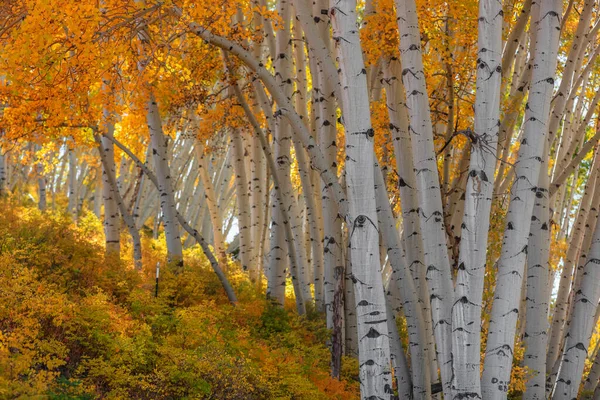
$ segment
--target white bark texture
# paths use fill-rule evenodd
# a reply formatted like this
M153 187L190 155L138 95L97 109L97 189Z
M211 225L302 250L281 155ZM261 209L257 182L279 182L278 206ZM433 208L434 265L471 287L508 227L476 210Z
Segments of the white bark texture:
M557 0L542 2L537 25L539 39L535 54L530 93L525 114L525 125L515 169L515 181L511 190L511 200L506 218L506 229L496 275L496 286L490 321L482 383L482 397L486 399L506 399L512 364L516 325L520 300L520 291L523 278L528 239L531 225L530 221L536 197L548 194L538 189L538 180L542 162L542 157L546 139L550 105L556 71L558 44L560 30L561 2Z
M377 202L377 213L383 248L387 249L387 253L393 272L389 285L397 288L406 320L408 335L408 346L412 362L412 381L413 391L412 398L417 399L429 399L431 395L431 378L428 367L427 345L423 339L426 333L424 318L420 306L412 275L407 265L401 246L400 236L392 212L384 182L384 177L380 168L376 163L375 168L375 179ZM393 315L388 315L388 324L395 319ZM392 344L390 349L395 350ZM394 339L392 334L390 340Z
M400 33L400 50L403 69L402 74L406 95L406 101L410 122L409 129L412 142L412 146L419 198L424 259L427 270L427 281L430 293L434 333L436 341L438 359L444 394L446 398L451 398L452 365L451 314L453 288L446 242L446 235L443 220L443 211L437 166L433 140L433 133L428 96L424 73L418 19L414 0L396 1L398 25Z
M157 102L151 93L146 106L147 119L150 135L154 165L156 169L156 175L158 182L158 188L166 240L169 263L173 263L173 266L179 267L183 265L183 252L179 229L176 217L176 212L172 180L168 162L167 146L168 138L164 135Z
M599 195L595 192L600 163L596 156L593 166L594 170L589 179L580 202L579 210L571 231L569 247L563 262L557 295L555 301L555 306L548 335L549 339L546 360L547 368L551 368L559 357L560 343L567 313L569 293L574 272L574 268L579 256L584 236L593 234L589 232L588 215L591 207L597 206L593 200Z
M352 0L331 0L330 5L330 14L334 37L338 38L336 44L343 100L343 121L346 134L346 182L349 202L348 237L351 257L358 330L359 368L361 395L362 399L389 399L393 397L387 317L379 254L379 237L377 219L374 177L374 152L373 141L374 131L371 126L366 77L357 25L356 2Z
M453 398L481 398L480 363L480 327L487 248L487 240L490 223L490 214L494 184L495 160L500 122L500 103L502 39L502 5L499 0L479 0L478 48L474 131L464 204L464 215L462 221L459 260L454 301L452 308L452 357L453 375L452 388Z
M111 254L118 257L120 250L120 222L118 208L115 195L109 182L108 174L116 175L116 168L114 160L114 147L113 142L109 139L113 138L114 132L114 125L109 122L106 125L106 132L101 136L102 146L107 159L106 166L102 163L102 177L103 181L102 188L102 194L104 206L104 218L103 222L105 235L106 249L106 255Z
M574 301L574 308L570 326L565 338L565 343L561 366L553 393L553 399L573 400L578 398L578 392L583 372L585 361L588 355L588 350L592 333L595 325L594 317L600 297L600 224L596 224L595 232L582 274L581 285L575 294Z
M422 341L425 348L427 360L425 366L429 371L433 380L437 382L437 361L431 316L431 306L426 277L426 269L423 258L422 236L419 218L419 209L416 179L413 162L412 151L405 151L412 148L409 132L409 124L404 89L401 78L402 67L399 60L390 59L385 61L384 70L384 80L389 117L399 183L399 189L402 207L402 233L405 256L411 273L414 280L425 324L425 335Z
M527 381L524 399L531 400L545 400L545 381L546 373L545 352L548 338L547 334L549 326L548 321L548 311L551 288L548 284L549 268L550 234L550 217L548 187L549 183L547 159L547 151L542 166L538 185L541 196L536 196L531 222L530 236L528 242L526 286L526 307L524 343L525 347L524 364L528 369L531 376Z

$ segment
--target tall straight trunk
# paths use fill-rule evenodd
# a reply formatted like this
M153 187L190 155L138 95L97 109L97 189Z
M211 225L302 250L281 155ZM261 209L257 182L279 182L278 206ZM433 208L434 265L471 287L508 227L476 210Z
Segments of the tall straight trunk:
M396 381L398 396L399 399L409 399L413 398L413 383L411 379L410 373L400 337L399 336L395 313L391 303L392 303L391 297L396 294L398 290L395 286L394 280L390 280L388 290L386 290L386 310L388 317L388 333L390 337L390 348L391 360L394 371L394 376ZM418 362L422 363L428 361L423 359ZM413 362L413 372L416 367ZM423 372L422 370L416 373L420 374Z
M114 160L114 146L111 140L114 136L114 124L107 121L105 125L105 131L101 138L102 145L106 156L106 164L102 162L102 194L104 206L104 218L103 222L105 235L106 250L106 254L118 257L120 252L120 223L118 207L115 194L109 182L109 175L116 176L116 168ZM109 117L107 111L105 111L105 118Z
M77 180L77 158L75 149L69 148L68 153L69 166L68 181L68 204L67 209L70 214L76 219L77 213L77 196L76 192Z
M266 189L265 184L266 172L264 158L258 138L254 134L249 140L251 147L252 158L251 175L250 201L251 205L251 235L253 246L253 256L251 263L255 264L259 274L263 274L262 251L262 246L261 237L263 225L264 214L264 202Z
M542 155L547 137L547 123L549 119L550 105L556 70L561 8L562 3L558 0L552 0L541 3L538 26L538 40L534 62L535 66L532 77L532 83L525 115L525 125L515 169L515 180L511 192L512 196L506 218L507 224L497 271L496 286L490 321L482 382L482 397L488 399L505 399L510 380L516 327L525 260L535 198L546 195L537 185L542 162Z
M102 172L100 172L103 166L99 166L101 167L96 168L94 182L95 180L94 191L94 196L93 211L95 215L99 218L101 218L102 196L101 194L102 190Z
M285 268L287 257L283 220L275 189L273 189L271 196L271 214L270 245L268 255L267 274L267 298L271 299L284 306L286 281L286 272Z
M375 168L375 180L377 200L377 213L383 245L387 252L393 271L390 286L396 285L407 322L409 341L408 345L412 362L412 379L414 399L431 399L431 378L428 367L427 344L423 341L426 331L424 319L420 306L411 271L406 264L402 251L400 238L392 212L384 182L383 173L376 163ZM388 318L394 318L388 314Z
M557 295L555 301L555 306L548 335L549 339L546 360L546 366L551 369L559 356L560 344L562 333L562 329L565 323L568 306L568 300L571 284L573 280L574 269L580 253L583 239L586 234L591 235L589 231L588 216L591 207L598 207L598 203L593 199L598 198L598 192L595 190L600 166L600 159L596 157L593 164L593 171L586 185L572 230L569 247L564 258Z
M459 259L455 293L452 311L452 364L454 371L452 383L453 398L481 397L480 364L481 333L479 328L481 319L488 235L494 183L495 158L500 124L500 108L502 33L502 5L496 0L479 0L478 37L478 58L477 69L474 132L464 204L464 214L462 222Z
M538 185L542 195L536 198L531 219L531 227L528 242L526 285L526 311L524 342L525 348L524 363L532 377L527 380L524 399L531 400L545 399L545 383L546 373L545 352L548 339L547 332L549 327L548 320L548 310L551 291L548 282L549 270L550 230L550 215L548 189L549 182L548 171L548 145L546 147Z
M272 203L273 207L273 226L271 232L271 249L268 270L269 285L267 289L267 296L274 299L283 305L285 286L285 263L284 243L287 244L291 275L296 299L297 312L301 315L306 312L303 289L298 262L296 241L290 221L290 213L296 212L293 206L293 202L283 189L281 171L285 180L290 177L285 175L289 168L280 171L279 165L276 165L275 160L270 150L269 144L258 122L253 114L237 84L233 84L233 89L260 141L267 163L268 169L273 179ZM285 235L285 242L284 242L280 229Z
M317 189L320 179L311 171L306 151L299 140L295 139L294 144L306 207L306 217L307 227L306 232L309 238L310 250L312 257L312 265L313 273L310 281L314 282L314 295L316 308L321 311L323 307L323 277L324 273L323 258L322 217L317 198ZM299 24L294 24L293 32L295 41L294 50L294 57L297 80L296 84L297 88L295 94L296 110L308 124L309 118L307 104L307 64L302 32Z
M324 303L327 319L327 327L332 328L333 317L332 307L334 288L336 284L334 272L337 268L343 268L343 252L341 232L342 220L339 216L339 209L327 187L327 183L321 182L321 200L323 220L324 278L323 283ZM318 99L318 120L316 120L319 143L327 163L337 176L337 165L336 110L334 98L329 95L332 91L330 82L324 80L325 76L321 72L317 74L321 90L317 93Z
M308 47L313 87L313 102L316 110L315 123L315 131L324 156L324 162L336 177L338 168L337 159L338 148L336 123L337 117L336 103L340 106L342 100L336 96L336 84L328 76L318 55L312 50L310 44ZM335 287L340 285L336 277L335 270L344 270L344 249L342 245L342 220L338 206L333 195L329 191L327 182L321 180L321 208L323 220L323 244L324 260L323 275L324 309L326 313L327 327L333 329L333 320L341 317L333 314L333 302ZM312 12L317 31L323 42L323 51L329 58L332 52L328 16L321 12L329 8L329 0L317 0L313 2ZM353 286L346 283L344 287L346 292L345 300L346 308L353 307L353 296L347 291L352 291ZM352 354L356 348L356 343L347 346ZM356 324L352 323L350 328L346 323L346 331L356 329ZM355 336L346 334L347 341L351 341ZM355 314L350 311L350 317L355 319Z
M596 344L596 349L595 354L591 354L593 357L592 365L590 369L589 373L584 382L583 391L588 393L594 391L597 385L600 378L600 351L598 351L598 344ZM599 306L596 313L598 313Z
M144 224L145 220L144 216L147 215L143 212L151 207L145 207L146 203L151 200L149 194L153 190L153 186L147 184L146 180L147 178L145 174L142 177L140 184L140 188L134 202L132 214L137 226L140 228ZM151 159L151 148L152 147L148 146L146 151L145 160L145 165L149 166Z
M358 358L358 339L357 316L357 311L355 297L354 283L352 279L353 276L350 252L348 252L344 277L344 304L345 304L343 317L344 323L344 330L345 334L344 339L344 354L351 357Z
M529 19L531 8L532 0L525 0L521 13L518 18L506 41L506 45L502 54L502 64L501 64L503 76L508 76L520 43L520 38L522 38L527 23Z
M411 149L411 141L409 133L409 126L404 89L401 79L402 67L399 60L392 59L384 61L384 82L386 93L386 98L395 156L397 172L399 177L399 189L402 207L402 237L408 266L414 280L425 325L424 338L419 342L423 342L426 357L424 366L429 372L432 380L437 381L437 361L431 314L431 306L427 283L423 252L416 179L413 162L412 152L405 149Z
M295 247L297 274L292 271L292 279L297 279L302 291L302 296L305 302L310 302L312 297L310 287L307 281L309 269L306 250L303 239L302 226L299 209L291 182L291 144L297 139L292 137L292 129L288 121L279 115L275 119L275 153L278 171L278 176L282 194L282 200L289 201L288 212L289 218L288 222L293 234L293 246ZM292 69L293 71L293 58L291 44L291 28L290 24L291 14L291 4L287 1L278 1L278 12L283 21L282 29L277 33L276 44L278 56L274 63L275 74L278 85L290 103L294 91ZM307 175L303 174L302 183L307 186L306 190L310 190L310 184L307 180ZM299 163L303 163L302 150L296 153ZM303 165L300 169L306 171L307 167ZM304 128L307 127L303 121Z
M373 141L374 131L371 125L366 76L357 25L356 4L355 0L331 0L330 5L330 15L334 36L340 39L336 42L343 102L343 119L346 136L346 178L349 206L348 224L349 234L348 238L351 257L358 330L359 372L362 399L390 398L393 396L390 361L389 337L387 333L387 317L381 272L374 177L374 148Z
M600 224L597 224L586 263L582 272L583 278L574 298L574 308L570 326L565 338L564 351L560 370L553 393L553 399L562 399L569 400L577 398L586 359L588 355L588 349L595 324L594 317L600 298Z
M420 33L415 1L411 0L402 1L396 0L398 26L401 37L400 50L403 69L402 73L406 96L408 113L410 118L410 131L420 208L423 249L430 294L434 332L444 394L446 398L451 398L452 364L451 315L453 288L446 242L446 235L443 220L443 211L433 139L433 130L422 59Z
M127 226L133 242L133 252L134 268L140 272L142 269L142 250L139 232L131 215L127 210L127 208L119 191L116 177L109 172L106 175L107 179L107 183L111 186L112 192L115 197L115 200L122 216ZM107 154L100 138L95 133L94 137L97 143L100 157L103 165L107 171L110 171L109 161Z
M154 163L156 170L156 176L159 184L158 188L166 240L169 263L178 269L183 266L183 250L177 221L175 204L171 173L168 162L168 137L164 135L157 102L151 92L146 107L148 127L150 132L150 136Z
M0 197L4 197L7 193L7 188L8 184L7 177L7 153L0 149Z
M208 172L208 164L204 155L204 150L202 145L197 141L195 148L198 161L198 168L200 179L204 188L204 195L207 205L213 230L213 242L217 258L222 265L226 265L226 258L223 235L222 234L222 219L216 201L216 196L213 185Z
M38 183L38 209L42 211L46 210L47 206L47 181L46 176L44 172L44 166L39 160L36 164L36 171ZM36 144L36 150L38 151L40 150L40 146Z
M245 151L240 130L234 127L230 132L235 178L236 195L238 204L238 223L240 246L239 257L243 270L248 271L252 281L258 280L258 272L255 266L251 266L249 262L250 256L250 224L251 226L249 195L247 185L247 172L245 166Z
M551 144L557 134L560 122L562 120L569 95L569 91L572 83L575 67L577 63L576 60L580 57L580 53L584 51L581 47L583 36L588 30L595 2L592 0L585 0L580 16L578 25L574 35L566 62L565 67L562 72L559 88L555 96L556 100L553 103L551 117L549 123L549 139Z

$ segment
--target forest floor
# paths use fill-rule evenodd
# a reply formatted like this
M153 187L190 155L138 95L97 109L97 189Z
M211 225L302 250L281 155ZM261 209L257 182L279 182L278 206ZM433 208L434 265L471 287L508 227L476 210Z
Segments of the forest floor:
M228 265L229 277L237 293L239 305L230 305L207 261L197 246L186 251L184 272L175 276L167 269L161 270L158 294L155 298L155 269L158 261L163 265L166 252L164 240L144 236L143 241L143 272L134 271L125 230L122 238L121 260L105 258L101 223L92 213L85 213L75 225L69 216L2 201L0 207L0 398L5 399L282 399L358 399L357 362L351 359L344 359L341 382L329 377L329 352L325 344L329 334L320 315L298 318L291 310L274 307L264 300L264 290L257 289L233 262Z

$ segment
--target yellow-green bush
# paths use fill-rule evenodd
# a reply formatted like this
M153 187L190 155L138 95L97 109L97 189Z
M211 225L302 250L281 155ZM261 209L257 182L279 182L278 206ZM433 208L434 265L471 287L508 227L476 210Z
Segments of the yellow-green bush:
M75 227L66 216L41 213L9 203L0 203L0 323L0 398L97 399L299 399L356 398L358 393L357 383L351 380L335 381L328 374L329 354L324 344L326 333L321 320L301 319L286 311L273 308L233 264L228 265L230 277L241 302L235 307L230 305L210 267L197 247L185 252L185 272L176 276L166 270L162 270L158 297L154 298L154 277L156 261L164 262L164 242L144 238L144 270L140 273L133 271L128 246L124 245L122 261L105 259L102 244L101 224L91 215L84 216Z

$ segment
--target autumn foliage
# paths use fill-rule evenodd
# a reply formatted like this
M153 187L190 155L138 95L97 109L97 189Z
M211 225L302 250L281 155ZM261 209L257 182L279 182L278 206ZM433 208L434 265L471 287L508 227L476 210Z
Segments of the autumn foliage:
M130 260L117 261L104 259L99 221L89 213L75 227L66 215L42 214L34 209L3 202L0 217L0 261L3 265L0 274L0 398L96 399L167 399L200 398L223 399L313 399L328 398L347 399L357 396L357 386L350 362L346 377L341 381L330 379L328 367L328 351L324 344L327 333L320 320L308 317L300 318L289 311L270 306L242 273L230 273L241 303L236 307L231 306L197 248L185 252L186 271L178 276L162 270L158 298L154 297L154 277L156 261L163 261L164 244L161 240L144 239L144 272L140 275L133 271Z

